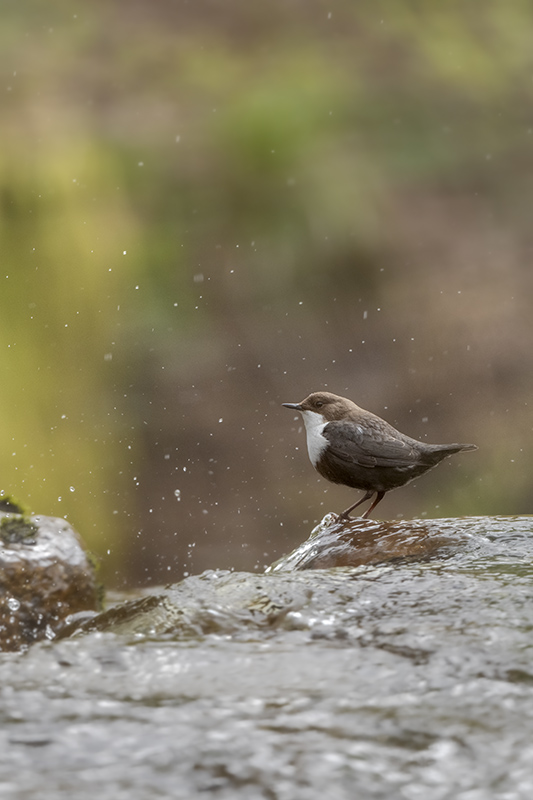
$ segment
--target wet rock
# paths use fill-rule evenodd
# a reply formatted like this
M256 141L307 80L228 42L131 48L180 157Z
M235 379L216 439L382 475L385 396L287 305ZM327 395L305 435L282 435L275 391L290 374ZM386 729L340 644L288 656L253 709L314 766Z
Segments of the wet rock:
M441 557L445 547L458 544L457 534L462 532L450 528L449 521L431 520L382 521L362 518L340 522L335 514L327 514L305 542L288 555L276 562L267 569L267 573L311 569L326 569L334 567L356 567L409 559L422 560L433 556L438 552Z
M330 514L314 529L309 539L288 556L268 568L265 575L216 571L207 571L138 599L124 603L89 619L73 619L71 625L62 631L62 637L85 632L111 632L129 637L169 635L177 639L201 638L212 633L219 635L243 635L246 630L296 626L296 617L321 590L309 569L369 566L407 560L425 560L434 555L444 556L446 547L458 547L461 537L448 520L389 522L359 519L339 524L335 515Z
M128 636L159 636L167 634L179 639L200 639L209 634L232 635L250 630L274 628L283 626L289 614L299 611L308 603L314 591L303 581L299 582L281 577L275 579L262 575L209 570L197 576L188 577L181 582L162 589L156 594L122 604L79 624L62 631L62 636L91 631L111 632Z
M95 577L95 570L76 531L63 519L43 516L25 516L16 504L4 499L0 505L0 650L16 650L44 638L53 638L67 616L83 611L99 609L101 603L99 587Z

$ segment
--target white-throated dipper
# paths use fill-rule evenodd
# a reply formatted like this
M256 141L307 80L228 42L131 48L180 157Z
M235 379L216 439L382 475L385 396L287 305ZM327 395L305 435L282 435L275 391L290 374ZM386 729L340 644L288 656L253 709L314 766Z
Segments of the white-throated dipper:
M320 475L332 482L366 491L365 495L339 515L339 519L348 519L352 510L376 494L376 498L362 517L366 518L383 498L386 492L404 485L435 466L443 459L457 452L478 449L474 444L428 444L414 439L398 431L383 419L361 408L350 400L328 392L311 393L302 403L282 403L285 407L299 411L302 415L306 429L308 451L311 462Z

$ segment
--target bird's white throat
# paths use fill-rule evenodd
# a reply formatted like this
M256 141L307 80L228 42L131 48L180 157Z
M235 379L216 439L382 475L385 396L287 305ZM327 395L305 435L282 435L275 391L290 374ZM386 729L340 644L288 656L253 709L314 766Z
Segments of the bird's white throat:
M320 413L307 410L301 411L306 430L308 454L312 464L315 468L323 453L329 444L327 439L323 435L322 431L328 423Z

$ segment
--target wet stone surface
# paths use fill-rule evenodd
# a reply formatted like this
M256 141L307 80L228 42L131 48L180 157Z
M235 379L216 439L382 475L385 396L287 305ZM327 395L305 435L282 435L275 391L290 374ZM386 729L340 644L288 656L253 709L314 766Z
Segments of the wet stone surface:
M419 561L437 555L441 558L445 558L447 546L454 553L461 541L461 532L456 520L451 520L452 526L448 525L449 520L415 520L390 522L386 521L360 518L340 522L335 514L329 513L315 528L308 539L289 555L284 557L270 567L266 572L277 572L307 569L325 569L335 567L353 567L391 562L410 559Z
M20 513L0 511L0 650L16 650L43 638L53 638L69 615L88 610L96 610L100 604L98 587L94 571L77 533L64 519L41 516L27 517Z
M424 535L441 537L446 543L418 560L411 554L388 562L323 569L282 570L266 575L209 572L128 604L99 618L103 629L76 634L67 639L39 643L24 653L4 653L0 658L0 786L4 796L51 798L193 798L208 795L224 799L351 800L355 797L389 800L529 800L533 795L533 518L427 520Z

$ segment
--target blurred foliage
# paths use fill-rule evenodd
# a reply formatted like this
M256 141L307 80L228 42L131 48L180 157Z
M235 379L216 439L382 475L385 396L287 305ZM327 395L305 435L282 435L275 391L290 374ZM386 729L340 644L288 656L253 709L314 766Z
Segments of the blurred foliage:
M388 501L388 513L420 513L441 514L533 512L529 498L530 416L531 179L532 9L526 2L447 4L377 2L226 3L52 2L5 3L1 32L0 229L2 249L0 354L2 487L41 512L67 516L104 560L107 580L161 580L190 568L263 565L294 546L322 510L302 438L277 406L326 385L402 425L411 435L485 441L490 451L446 473ZM345 490L331 488L327 503L345 505Z

